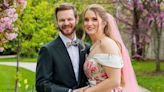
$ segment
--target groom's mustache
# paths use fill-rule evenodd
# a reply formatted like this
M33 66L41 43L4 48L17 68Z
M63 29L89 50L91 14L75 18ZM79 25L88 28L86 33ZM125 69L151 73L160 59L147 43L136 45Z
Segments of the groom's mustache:
M73 27L70 25L64 25L63 24L62 29L71 28Z

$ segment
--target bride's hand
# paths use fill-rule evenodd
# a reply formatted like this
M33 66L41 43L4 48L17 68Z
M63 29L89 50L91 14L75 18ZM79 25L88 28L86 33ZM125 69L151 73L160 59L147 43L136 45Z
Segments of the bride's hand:
M88 88L83 91L84 92L93 92L90 90L92 89L88 87Z
M89 87L90 86L86 86L82 88L83 92L85 92L85 89L86 91Z
M86 92L84 91L90 87L88 86L83 87L78 89L73 90L73 92Z

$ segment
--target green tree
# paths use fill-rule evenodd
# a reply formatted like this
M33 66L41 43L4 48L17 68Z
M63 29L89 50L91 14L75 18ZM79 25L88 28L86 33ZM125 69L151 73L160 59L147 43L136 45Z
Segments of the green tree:
M87 5L94 3L92 0L83 0L85 1L79 0L27 0L27 6L23 14L19 19L20 28L21 30L19 34L20 34L21 40L21 49L20 53L22 56L33 57L37 56L37 54L41 46L42 46L55 38L59 31L58 31L55 17L54 16L54 11L55 7L64 2L71 3L77 8L78 13L80 17L79 23L76 28L77 28L77 35L80 39L82 37L83 31L83 27L82 29L83 23L83 12L85 9ZM112 8L113 10L111 3L110 5L106 3L101 3L102 5L106 7L108 11L112 11L113 13ZM7 47L14 47L18 44L17 40L14 42L9 44ZM88 37L86 37L86 41L90 41ZM8 49L8 53L10 53L10 50L12 49ZM12 48L14 52L15 50L16 52L15 48ZM101 4L98 2L97 2L97 3Z
M40 47L53 39L58 32L56 28L55 30L54 23L55 23L53 14L55 5L51 5L46 1L41 1L36 5L30 0L28 0L28 4L26 9L22 18L21 35L22 38L20 39L22 40L21 43L22 48L21 51L21 55L26 56L28 56L32 57L36 56L38 51L39 51Z

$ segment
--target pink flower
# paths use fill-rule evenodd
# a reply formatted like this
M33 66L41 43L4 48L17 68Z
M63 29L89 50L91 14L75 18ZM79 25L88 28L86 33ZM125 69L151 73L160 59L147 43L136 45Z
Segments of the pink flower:
M86 67L89 68L93 65L93 62L91 60L87 60L86 63Z
M1 41L3 43L7 43L9 41L3 38Z
M6 33L6 37L8 40L12 40L16 38L18 35L19 34L13 33Z
M15 22L17 20L18 16L17 12L16 14L16 9L14 8L10 8L6 10L6 13L8 17L13 21L11 22Z
M138 9L142 11L144 10L144 8L142 4L143 3L139 3L138 5Z
M11 2L11 4L8 4L8 2L5 3L6 7L9 7L7 8L2 9L2 13L0 19L0 34L2 34L0 37L0 44L1 42L0 47L0 51L1 53L4 49L3 47L5 43L6 43L10 40L12 40L17 37L18 34L13 32L17 31L15 30L17 29L13 26L17 24L14 24L14 23L18 18L17 10L18 11L22 12L22 11L26 6L27 3L26 0L16 0L16 2L13 2L13 0Z
M18 5L19 4L22 4L22 9L26 9L25 8L27 4L26 0L17 0Z
M91 73L94 73L99 71L98 67L96 66L92 66L90 69Z
M18 14L16 13L15 13L12 18L11 18L14 23L18 18Z
M4 50L4 48L2 47L0 47L0 52L3 52Z
M0 32L3 32L4 30L4 29L1 25L0 27Z
M104 71L104 73L100 73L100 77L105 78L105 79L109 77L107 75Z
M1 26L2 28L12 30L12 20L8 17L4 17L3 19L2 17L0 21L2 25Z
M12 23L11 19L8 17L3 17L5 18L1 18L1 22L4 23L8 24L6 23Z
M15 14L16 10L15 8L10 8L5 10L8 17L9 15L9 17Z
M17 0L18 3L22 3L26 2L26 0Z

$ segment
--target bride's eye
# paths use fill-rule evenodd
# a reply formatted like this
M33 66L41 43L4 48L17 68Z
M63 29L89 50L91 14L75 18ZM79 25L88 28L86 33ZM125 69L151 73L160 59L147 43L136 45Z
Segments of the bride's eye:
M93 21L97 21L97 18L92 18Z
M84 21L89 21L89 19L88 18L84 18Z

